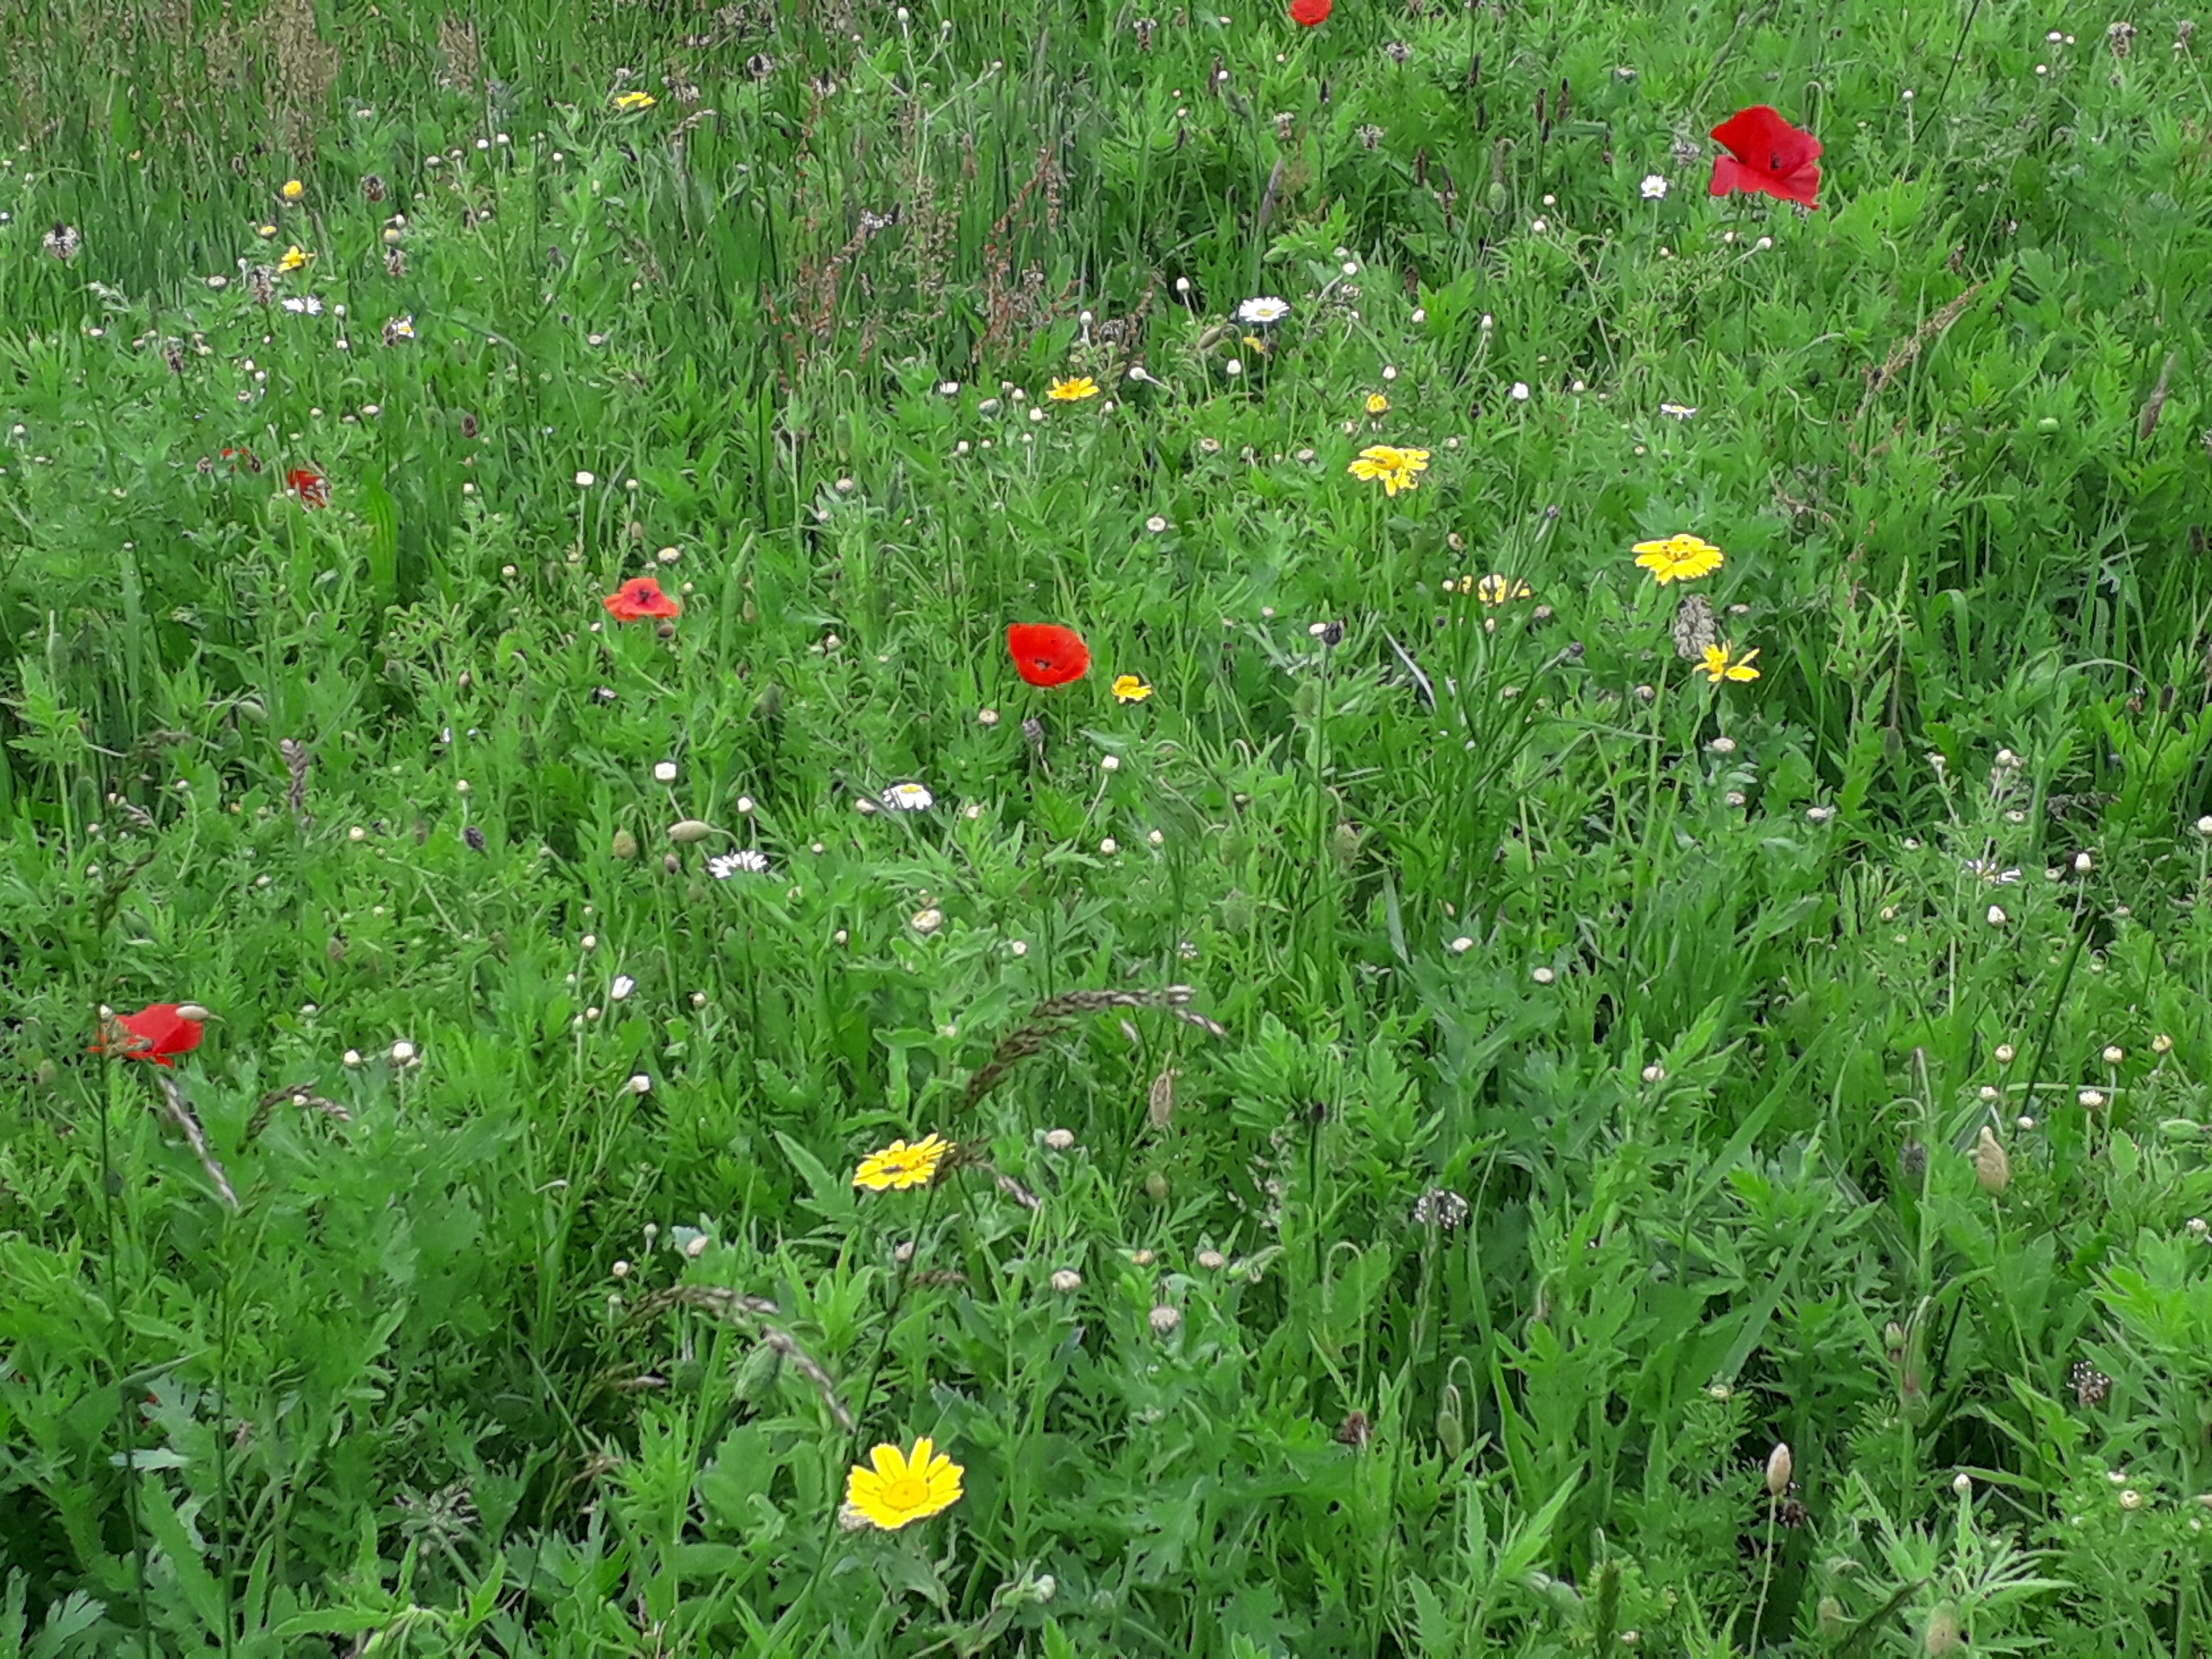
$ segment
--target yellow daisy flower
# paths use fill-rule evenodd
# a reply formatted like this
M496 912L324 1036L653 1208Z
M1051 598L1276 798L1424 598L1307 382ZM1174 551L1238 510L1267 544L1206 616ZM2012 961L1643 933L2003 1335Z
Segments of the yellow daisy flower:
M1346 469L1363 481L1381 480L1389 496L1417 487L1417 475L1429 467L1430 451L1377 444L1364 449Z
M1255 335L1246 334L1241 337L1244 347L1256 355L1265 356L1271 348L1267 341Z
M895 1139L890 1146L863 1159L857 1170L852 1184L873 1191L900 1190L930 1184L945 1157L953 1150L953 1145L933 1133L912 1146L902 1139Z
M278 261L278 267L281 271L289 272L304 268L313 257L296 244L289 246Z
M1485 605L1501 605L1511 600L1531 597L1532 589L1525 580L1516 580L1496 572L1482 578L1476 586L1477 595Z
M1701 668L1708 675L1710 683L1719 685L1723 680L1746 682L1759 678L1760 671L1752 665L1759 653L1756 647L1738 656L1732 655L1732 647L1723 643L1705 647Z
M1153 695L1153 689L1135 674L1125 674L1117 677L1111 684L1112 694L1118 702L1126 703L1139 702Z
M1658 585L1703 577L1720 567L1724 562L1721 550L1692 534L1680 534L1663 539L1634 544L1637 566L1650 570Z
M1048 397L1054 401L1069 402L1083 400L1098 395L1099 389L1091 376L1083 375L1068 379L1054 380L1048 390Z
M654 106L658 100L653 94L640 90L630 90L616 94L612 101L617 110L625 112L642 111Z
M1391 405L1387 396L1379 392L1373 392L1367 395L1364 404L1365 413L1370 416L1378 416L1389 412Z
M280 193L285 201L296 203L304 194L304 185L301 180L295 179L286 181L283 185Z
M872 1467L853 1466L848 1474L846 1507L880 1529L893 1530L944 1511L962 1497L964 1468L938 1451L931 1437L919 1437L910 1456L890 1443L876 1445L870 1455Z

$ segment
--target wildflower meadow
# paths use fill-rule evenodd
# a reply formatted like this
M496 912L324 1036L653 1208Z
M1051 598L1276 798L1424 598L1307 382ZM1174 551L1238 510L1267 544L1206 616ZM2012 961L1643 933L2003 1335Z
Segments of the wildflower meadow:
M0 1659L410 1655L524 1659L2053 1655L2203 1659L2212 1632L2212 103L2192 0L1239 0L1236 8L751 0L26 0L0 27Z

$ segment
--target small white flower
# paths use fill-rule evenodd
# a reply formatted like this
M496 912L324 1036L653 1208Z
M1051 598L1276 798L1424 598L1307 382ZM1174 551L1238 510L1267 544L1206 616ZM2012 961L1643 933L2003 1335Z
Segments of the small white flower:
M629 1080L629 1087L631 1092L641 1096L649 1092L653 1086L652 1079L647 1074L640 1073L632 1076Z
M1698 407L1676 403L1662 402L1659 407L1661 414L1680 420L1687 420L1698 413Z
M293 314L321 315L325 308L324 303L317 295L285 296L280 302L282 308Z
M736 873L766 874L769 869L769 860L764 854L756 849L746 848L710 857L708 861L708 872L714 880L727 880Z
M1073 1293L1080 1290L1083 1282L1079 1273L1072 1269L1061 1269L1054 1272L1050 1278L1050 1285L1055 1292L1065 1295Z
M1064 1128L1054 1128L1047 1132L1043 1137L1043 1143L1048 1149L1056 1152L1066 1152L1075 1145L1075 1136L1072 1132Z
M1102 770L1109 773L1116 772L1120 769L1121 762L1120 757L1109 754L1103 757L1101 761Z
M2102 1109L2106 1103L2106 1097L2103 1091L2092 1088L2083 1088L2077 1092L2077 1102L2082 1108L2094 1110Z
M1836 808L1821 804L1807 809L1806 816L1809 821L1817 824L1828 823L1835 815Z
M343 1064L349 1069L360 1067L363 1059L358 1050L348 1049L343 1056Z
M415 1045L410 1041L402 1039L393 1042L390 1050L390 1058L394 1064L405 1065L414 1060L417 1052Z
M577 487L589 489L596 483L595 475L589 471L579 470L574 476L574 482Z
M610 1000L615 1001L625 1000L635 989L635 980L628 975L617 975L611 983L609 993Z
M1640 1074L1643 1080L1648 1084L1656 1084L1664 1080L1668 1074L1663 1066L1655 1062L1644 1066Z
M2119 1045L2107 1045L2102 1051L2101 1059L2107 1066L2117 1066L2122 1064L2124 1059L2124 1051Z
M1287 301L1275 296L1261 296L1249 299L1241 304L1237 312L1237 321L1250 325L1267 325L1277 322L1288 314L1291 307Z
M1987 908L1986 918L1988 924L1993 927L2001 927L2005 925L2008 919L2006 913L1999 905L1992 904Z
M960 390L960 383L955 380L947 380L939 384L937 389L941 396L951 397L957 396Z
M1475 942L1471 937L1462 935L1451 940L1448 947L1454 954L1463 954L1473 948Z
M910 918L910 925L914 931L925 935L931 934L941 928L945 919L941 910L933 906L918 911Z
M1662 175L1653 173L1644 177L1641 183L1640 192L1643 198L1650 201L1664 200L1668 190L1668 181Z
M665 761L655 764L653 773L656 781L665 784L674 782L678 775L677 764L672 761Z
M1510 395L1515 401L1524 402L1528 401L1532 394L1531 389L1526 382L1516 381L1510 388Z
M1111 856L1118 853L1118 844L1113 837L1103 838L1099 844L1099 851L1103 855Z
M1146 520L1146 527L1150 533L1158 534L1164 533L1168 527L1168 521L1164 516L1153 515Z
M1233 378L1243 374L1243 368L1241 360L1232 358L1224 365L1224 371L1227 375Z
M1556 971L1548 967L1538 967L1532 971L1532 977L1534 982L1540 986L1547 986L1553 984L1556 978Z
M910 781L893 784L882 792L881 800L884 809L895 811L920 811L927 810L935 804L933 793L921 783Z

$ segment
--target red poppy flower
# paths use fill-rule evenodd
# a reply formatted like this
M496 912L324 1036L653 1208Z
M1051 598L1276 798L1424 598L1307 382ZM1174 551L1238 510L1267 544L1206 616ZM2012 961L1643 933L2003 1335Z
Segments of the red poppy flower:
M1018 675L1030 686L1055 687L1083 678L1091 661L1086 644L1074 629L1053 624L1015 623L1007 629L1007 644Z
M641 576L625 581L616 593L604 598L605 607L619 621L629 622L648 617L673 618L682 614L680 602L664 593L654 576Z
M1816 209L1822 145L1813 134L1792 125L1771 106L1760 105L1742 109L1712 131L1712 136L1732 154L1716 158L1709 193L1716 198L1738 191L1759 191Z
M100 1040L91 1045L91 1053L113 1053L122 1057L149 1060L166 1068L174 1066L170 1055L188 1052L198 1047L204 1033L202 1022L183 1017L177 1004L155 1004L137 1013L104 1019Z
M295 468L286 473L286 482L289 488L297 494L305 507L314 508L328 507L331 499L328 483L323 475L311 468Z
M1294 21L1306 27L1313 27L1326 21L1333 10L1333 0L1291 0L1290 14Z

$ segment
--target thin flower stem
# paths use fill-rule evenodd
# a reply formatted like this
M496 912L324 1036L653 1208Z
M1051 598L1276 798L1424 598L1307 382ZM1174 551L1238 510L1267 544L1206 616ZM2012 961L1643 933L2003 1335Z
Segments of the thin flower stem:
M1748 1637L1748 1651L1756 1652L1759 1645L1759 1633L1770 1590L1774 1557L1774 1534L1779 1500L1770 1494L1765 1540L1764 1559L1759 1591Z
M866 1418L876 1382L887 1352L890 1336L912 1280L914 1267L920 1255L920 1240L926 1230L939 1184L933 1179L927 1188L921 1211L915 1227L915 1248L898 1264L893 1292L885 1312L875 1349L851 1407L854 1427L848 1438L846 1462L854 1462L867 1434ZM804 1587L790 1604L759 1652L780 1652L787 1650L776 1640L809 1604L831 1556L840 1525L839 1506L830 1509L823 1547Z

